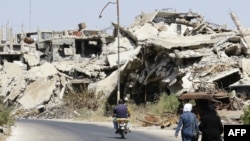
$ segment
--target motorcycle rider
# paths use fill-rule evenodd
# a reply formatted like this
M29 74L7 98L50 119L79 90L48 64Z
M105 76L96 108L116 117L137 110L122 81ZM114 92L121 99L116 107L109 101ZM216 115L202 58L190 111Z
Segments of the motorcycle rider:
M118 133L118 129L116 128L118 128L118 124L116 120L118 118L128 118L130 115L130 113L127 107L127 105L125 105L123 100L121 98L118 102L118 105L115 106L113 113L113 117L115 117L113 121L114 127L116 129L116 133Z

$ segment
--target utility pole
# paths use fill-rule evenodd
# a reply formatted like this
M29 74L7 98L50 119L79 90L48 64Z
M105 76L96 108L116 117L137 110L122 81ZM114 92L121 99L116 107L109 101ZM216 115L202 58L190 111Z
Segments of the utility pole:
M116 6L117 14L117 35L116 33L117 37L117 60L118 72L117 87L117 104L120 98L120 20L119 5L119 0L116 0L116 2L109 2L105 5L100 14L99 17L100 18L103 16L101 15L105 8L110 4L116 4L117 8Z
M118 2L116 2L117 6L117 44L118 42L117 51L118 58L117 59L118 71L118 75L117 86L118 86L117 91L117 104L119 99L120 99L120 29L119 31L120 27L120 21L119 14L120 16L119 11L119 0L115 0Z

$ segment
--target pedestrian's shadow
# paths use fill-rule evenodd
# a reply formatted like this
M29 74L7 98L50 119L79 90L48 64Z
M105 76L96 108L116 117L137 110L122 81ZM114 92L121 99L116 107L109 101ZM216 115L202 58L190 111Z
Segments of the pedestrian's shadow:
M110 138L115 139L124 139L118 136L116 137L106 137L108 138L112 139ZM123 138L126 139L126 138L127 137Z

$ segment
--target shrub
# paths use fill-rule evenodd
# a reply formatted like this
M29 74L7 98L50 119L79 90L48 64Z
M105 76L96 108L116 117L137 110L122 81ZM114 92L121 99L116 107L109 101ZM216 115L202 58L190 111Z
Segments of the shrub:
M11 114L12 108L7 106L3 104L3 98L0 98L0 126L6 125L10 125L9 126L14 124L14 118Z
M179 107L179 102L177 96L173 94L169 95L165 94L162 94L159 100L156 104L153 104L151 110L152 110L151 112L155 114L160 114L164 112L171 112L176 113L177 111L178 105Z
M83 90L85 91L73 93L69 93L64 96L64 101L66 104L68 106L74 110L86 109L97 110L99 106L98 98L100 98L96 96L92 93L87 91L88 90Z
M241 114L241 119L243 122L243 124L250 124L250 105L248 106L245 108L244 107L244 111L242 112L244 112L242 116Z

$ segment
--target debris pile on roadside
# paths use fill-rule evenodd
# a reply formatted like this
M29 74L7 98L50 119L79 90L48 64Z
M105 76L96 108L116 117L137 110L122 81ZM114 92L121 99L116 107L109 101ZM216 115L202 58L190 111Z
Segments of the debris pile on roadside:
M137 120L142 122L142 126L144 127L151 126L158 126L162 129L168 127L169 127L177 123L178 117L177 119L176 113L165 112L160 115L156 115L146 114L147 115L143 118L145 119L136 118Z

